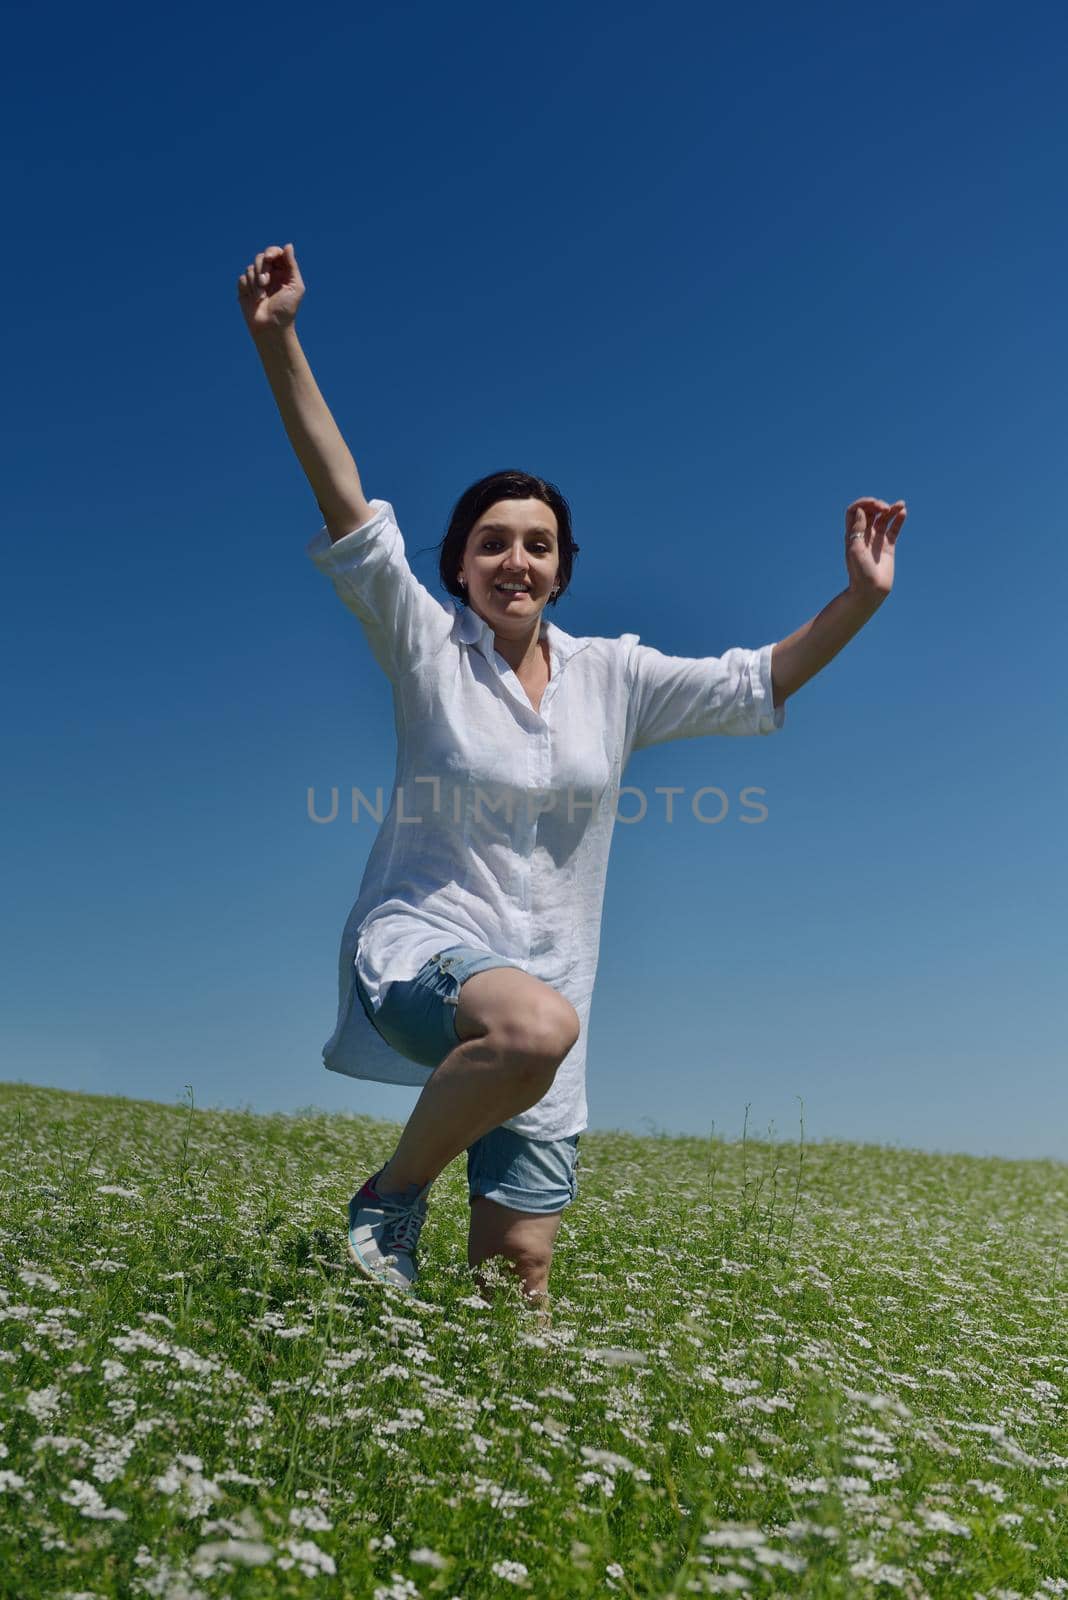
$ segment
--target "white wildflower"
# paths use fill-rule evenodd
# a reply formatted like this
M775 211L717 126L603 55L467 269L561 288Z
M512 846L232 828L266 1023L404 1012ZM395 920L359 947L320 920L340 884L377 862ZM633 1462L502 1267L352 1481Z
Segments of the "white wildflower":
M139 1191L119 1185L109 1185L98 1185L95 1192L99 1194L116 1196L131 1199L140 1198Z
M883 1563L874 1555L869 1555L851 1565L849 1569L851 1576L865 1578L876 1583L885 1583L897 1589L904 1588L909 1576L905 1570L899 1567Z
M177 1464L171 1466L154 1480L156 1489L162 1494L171 1495L182 1494L184 1514L190 1518L205 1516L214 1502L221 1498L223 1491L213 1481L202 1476L200 1469L204 1465L200 1457L188 1455L178 1455Z
M184 1372L192 1371L200 1375L206 1375L215 1371L219 1364L215 1359L200 1356L193 1352L178 1346L174 1346L169 1349L168 1353L178 1362L180 1369Z
M980 1494L1000 1503L1006 1499L1006 1493L1003 1487L995 1481L990 1481L974 1479L969 1479L966 1486L973 1487Z
M528 1575L528 1568L522 1563L517 1561L501 1560L493 1563L491 1567L492 1573L503 1580L508 1581L519 1586L525 1585Z
M588 1357L610 1367L617 1367L626 1365L635 1366L645 1366L648 1362L648 1356L642 1351L613 1347L602 1348L588 1347L585 1352Z
M67 1492L59 1494L60 1500L73 1506L85 1517L95 1520L108 1520L127 1521L127 1513L117 1508L108 1508L94 1485L79 1479L72 1479Z
M946 1513L940 1510L920 1506L917 1513L930 1531L937 1531L971 1537L971 1531L970 1527L953 1519Z
M318 1507L295 1507L290 1510L289 1517L290 1524L312 1531L331 1531L334 1525Z
M44 1272L31 1269L21 1269L18 1275L21 1281L28 1287L41 1287L51 1293L61 1292L61 1285L55 1278Z
M25 1402L25 1407L36 1420L41 1422L50 1420L59 1409L60 1392L57 1387L52 1386L41 1389L28 1391Z
M35 1439L33 1449L37 1451L47 1448L53 1448L61 1454L65 1454L74 1449L88 1451L89 1447L81 1438L70 1436L44 1434Z
M611 1471L624 1470L631 1472L635 1470L634 1464L628 1458L610 1451L596 1449L586 1446L580 1447L582 1457L595 1465L603 1465Z
M216 1562L228 1562L238 1566L258 1567L267 1564L273 1557L273 1548L265 1543L242 1539L231 1539L205 1543L198 1547L194 1559L194 1563L206 1565L213 1570ZM211 1576L211 1571L198 1571L193 1567L197 1576Z
M332 1557L320 1549L312 1540L288 1540L285 1547L304 1575L311 1577L321 1572L332 1576L336 1574L336 1565Z
M846 1387L844 1392L848 1399L867 1406L876 1411L891 1410L896 1414L907 1420L912 1417L912 1412L906 1405L895 1397L889 1397L874 1393L859 1391Z
M794 1555L767 1547L754 1549L753 1554L755 1560L763 1566L768 1567L779 1566L789 1571L798 1572L805 1571L808 1562L802 1557Z
M594 1487L599 1488L609 1497L615 1494L616 1486L614 1477L610 1474L599 1474L592 1471L588 1471L577 1476L575 1482L578 1487Z
M127 1437L120 1441L113 1436L108 1436L104 1439L100 1440L92 1451L93 1467L93 1476L100 1482L107 1483L121 1476L128 1460L138 1443L136 1437Z
M391 1575L391 1584L387 1587L378 1587L373 1592L373 1600L420 1600L419 1591L411 1580L394 1571Z
M707 1532L700 1536L700 1543L707 1546L739 1549L744 1548L757 1548L765 1545L767 1539L761 1530L747 1527L733 1527L729 1526Z
M443 1570L450 1564L448 1560L432 1549L424 1547L412 1548L409 1554L409 1560L416 1564L428 1565L438 1570Z

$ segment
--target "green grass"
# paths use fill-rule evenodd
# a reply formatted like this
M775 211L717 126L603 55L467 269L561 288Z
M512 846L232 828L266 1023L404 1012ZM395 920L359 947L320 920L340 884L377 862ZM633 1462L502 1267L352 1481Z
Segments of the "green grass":
M1065 1230L1068 1176L1065 1165L914 1153L877 1147L584 1133L577 1201L564 1215L550 1284L553 1322L543 1329L508 1277L487 1306L466 1267L467 1198L462 1158L434 1185L416 1298L390 1294L354 1275L344 1252L344 1208L354 1186L390 1154L400 1129L357 1116L221 1113L0 1084L3 1281L0 1301L0 1584L5 1597L332 1597L547 1597L728 1595L1030 1597L1068 1594Z

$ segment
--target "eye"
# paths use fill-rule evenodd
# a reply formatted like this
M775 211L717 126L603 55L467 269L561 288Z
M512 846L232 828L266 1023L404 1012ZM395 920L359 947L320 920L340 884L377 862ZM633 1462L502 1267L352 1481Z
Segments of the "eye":
M542 553L549 553L551 547L543 541L539 541L537 547ZM487 548L500 542L495 538L489 538L484 541L483 548Z

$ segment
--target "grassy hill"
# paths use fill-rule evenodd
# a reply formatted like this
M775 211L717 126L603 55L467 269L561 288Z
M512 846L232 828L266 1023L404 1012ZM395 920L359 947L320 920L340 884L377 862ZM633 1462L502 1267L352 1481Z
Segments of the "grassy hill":
M3 1270L0 1317L0 1593L22 1598L315 1596L375 1600L687 1595L964 1597L985 1600L1068 1594L1068 1301L1064 1255L1068 1166L861 1147L584 1133L578 1201L566 1211L552 1270L552 1325L540 1325L509 1278L488 1306L466 1267L467 1188L462 1158L436 1183L420 1246L418 1298L388 1293L354 1275L344 1252L344 1209L352 1188L391 1152L400 1128L354 1116L222 1113L0 1084Z

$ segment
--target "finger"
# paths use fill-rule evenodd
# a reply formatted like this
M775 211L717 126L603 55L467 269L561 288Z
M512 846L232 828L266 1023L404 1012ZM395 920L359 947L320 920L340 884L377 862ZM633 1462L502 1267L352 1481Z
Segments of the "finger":
M885 518L890 509L888 503L877 497L865 497L855 503L863 508L866 518L865 543L875 551L880 550L885 529Z
M892 549L908 515L904 502L897 502L901 508L897 513L892 522L888 527L887 534L888 541Z
M264 260L265 252L262 251L257 253L255 260L255 281L257 286L262 292L264 275Z
M877 515L877 520L880 526L879 531L885 531L893 519L897 508L904 502L896 502L892 505L880 500Z
M851 503L847 513L847 526L858 508L863 512L867 531L871 531L875 519L880 509L885 507L886 503L874 497L866 496L858 499Z
M869 528L873 537L881 533L884 523L885 513L888 508L886 502L877 498L872 498L867 503Z
M868 518L865 508L865 501L855 501L849 507L846 514L846 532L847 540L852 533L857 532L866 535L868 528Z
M872 537L869 548L873 559L877 564L881 556L885 540L885 521L881 515L874 519Z

